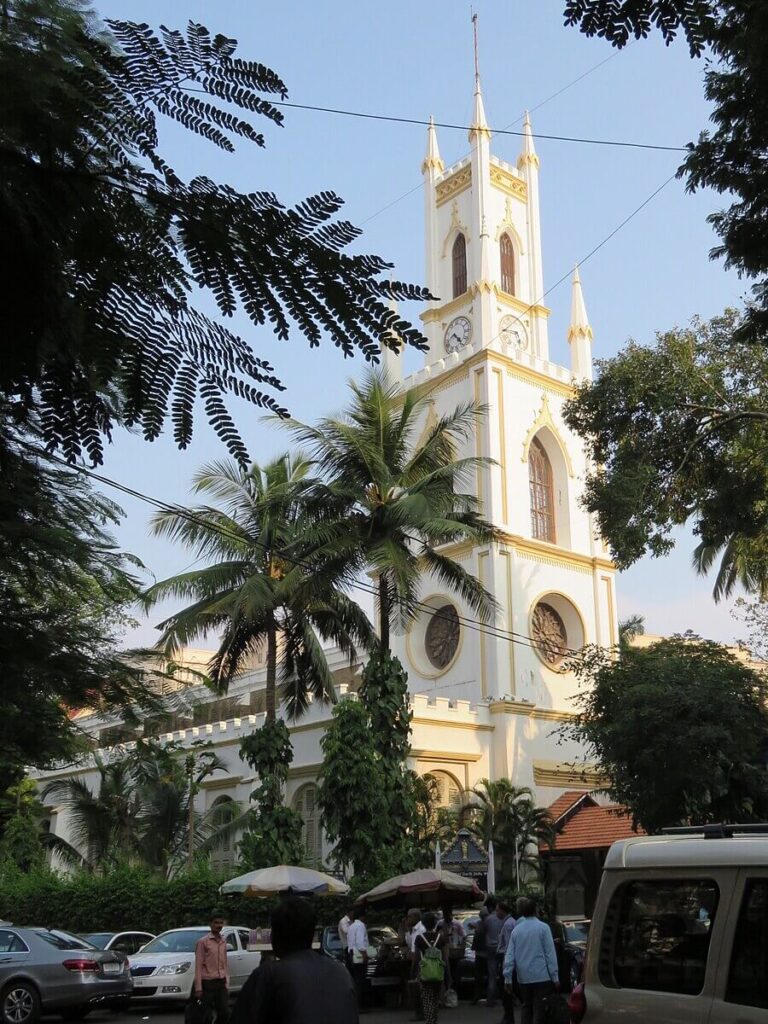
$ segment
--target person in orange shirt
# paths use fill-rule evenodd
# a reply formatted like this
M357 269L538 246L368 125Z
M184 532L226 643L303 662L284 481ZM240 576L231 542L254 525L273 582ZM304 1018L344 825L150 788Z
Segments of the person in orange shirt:
M216 1024L229 1024L230 1013L229 1006L229 987L230 979L227 952L227 943L222 933L225 922L224 916L218 912L213 912L210 924L210 933L199 940L195 947L195 964L194 997L202 1000L208 1020L215 1012Z

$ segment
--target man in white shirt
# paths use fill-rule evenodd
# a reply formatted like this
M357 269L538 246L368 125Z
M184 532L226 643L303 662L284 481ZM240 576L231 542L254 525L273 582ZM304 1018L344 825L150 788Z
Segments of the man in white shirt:
M349 927L352 922L349 911L347 911L338 923L338 933L345 956L346 956L347 946L347 939Z
M359 1012L362 1013L367 1011L366 1000L366 981L368 961L368 940L367 931L364 921L364 913L362 909L353 908L349 913L352 920L347 932L347 965L353 979L357 995Z
M415 947L414 946L416 938L419 934L423 934L426 930L421 920L421 913L419 909L414 908L409 910L406 919L406 924L405 939L407 948L413 957Z

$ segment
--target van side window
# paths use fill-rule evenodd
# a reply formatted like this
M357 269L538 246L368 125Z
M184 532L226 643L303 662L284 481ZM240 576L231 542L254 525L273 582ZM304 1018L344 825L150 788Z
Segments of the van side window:
M715 882L707 879L655 879L629 882L616 890L608 910L599 959L600 978L605 986L695 995L703 989L712 926L717 910L719 891Z
M725 1001L748 1006L768 1008L768 879L747 879L735 933Z

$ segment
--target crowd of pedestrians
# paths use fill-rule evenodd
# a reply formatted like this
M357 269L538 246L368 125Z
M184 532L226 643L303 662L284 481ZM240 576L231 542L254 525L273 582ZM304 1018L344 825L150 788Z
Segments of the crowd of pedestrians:
M281 900L271 914L272 958L266 959L250 976L238 997L231 1024L357 1024L360 1013L367 1013L369 945L364 910L352 907L338 923L338 932L344 952L344 964L312 950L317 923L314 907L307 900L290 896ZM557 957L550 927L538 918L536 902L522 897L513 909L506 903L489 897L481 911L472 942L475 955L474 1001L492 1009L502 1002L502 1024L515 1024L515 1011L520 1004L520 1024L543 1024L551 995L559 990ZM458 967L466 947L465 929L447 906L440 917L431 911L409 910L401 925L400 938L409 958L409 988L414 1019L437 1024L440 1007L457 1005ZM213 914L209 933L198 941L195 951L193 998L190 1007L200 1015L188 1014L189 1024L230 1024L228 967L222 914Z

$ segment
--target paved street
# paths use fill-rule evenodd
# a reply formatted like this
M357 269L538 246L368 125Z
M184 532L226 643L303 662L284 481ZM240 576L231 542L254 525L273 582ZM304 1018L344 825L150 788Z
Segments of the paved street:
M139 1006L121 1014L100 1011L92 1013L87 1019L90 1024L149 1024L183 1024L183 1013L167 1008L148 1006ZM497 1024L501 1014L500 1008L487 1009L462 1003L454 1010L441 1010L440 1017L446 1024ZM372 1011L361 1019L369 1024L404 1024L410 1020L412 1015L409 1010L386 1009Z

